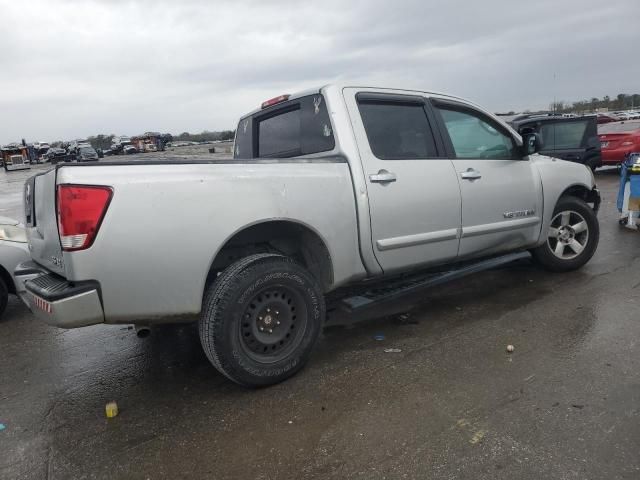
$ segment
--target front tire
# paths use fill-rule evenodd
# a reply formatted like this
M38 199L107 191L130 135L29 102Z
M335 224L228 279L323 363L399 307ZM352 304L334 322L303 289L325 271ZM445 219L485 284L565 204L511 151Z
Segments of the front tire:
M546 269L555 272L564 272L579 269L590 260L597 248L599 241L599 223L595 212L582 200L575 197L568 196L560 198L554 210L552 220L544 243L532 251L533 258Z
M199 327L201 343L208 358L217 369L234 382L247 387L261 387L278 383L294 375L305 365L317 340L325 315L325 306L322 291L314 277L301 266L288 257L272 254L256 254L237 261L221 273L206 291Z

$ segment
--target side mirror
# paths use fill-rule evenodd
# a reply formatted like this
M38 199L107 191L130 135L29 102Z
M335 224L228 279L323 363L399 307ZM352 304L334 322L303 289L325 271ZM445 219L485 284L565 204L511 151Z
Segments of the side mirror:
M540 151L542 147L542 143L539 134L535 133L528 133L523 135L523 151L524 155L531 155Z

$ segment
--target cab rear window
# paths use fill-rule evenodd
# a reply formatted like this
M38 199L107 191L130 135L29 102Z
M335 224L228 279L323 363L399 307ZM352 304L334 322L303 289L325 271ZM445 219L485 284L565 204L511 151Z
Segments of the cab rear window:
M335 147L335 141L324 98L321 94L303 97L276 105L240 121L236 135L234 158L244 159L255 158L286 158L323 152L330 151Z
M258 126L258 156L263 157L286 157L300 155L302 151L301 126L301 115L300 105L296 105L293 109L259 121Z

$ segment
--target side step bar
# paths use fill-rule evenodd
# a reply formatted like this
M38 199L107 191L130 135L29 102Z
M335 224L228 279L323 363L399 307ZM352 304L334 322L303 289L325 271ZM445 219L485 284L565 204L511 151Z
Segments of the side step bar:
M476 273L490 269L519 260L530 258L530 253L525 251L510 254L465 264L449 271L419 275L384 284L366 291L359 295L352 296L342 299L341 303L348 311L353 312L376 305L382 302L392 301L420 290L439 285Z

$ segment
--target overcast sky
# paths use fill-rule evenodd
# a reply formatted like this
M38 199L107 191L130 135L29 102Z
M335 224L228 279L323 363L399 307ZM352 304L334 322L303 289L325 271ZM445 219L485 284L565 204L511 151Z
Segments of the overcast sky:
M134 134L152 130L175 133L235 128L236 118L274 96L336 81L441 91L469 98L493 111L545 107L555 98L567 100L640 92L640 0L480 0L265 1L175 0L103 1L57 0L0 0L0 15L3 27L0 37L0 142L69 139L101 133Z

